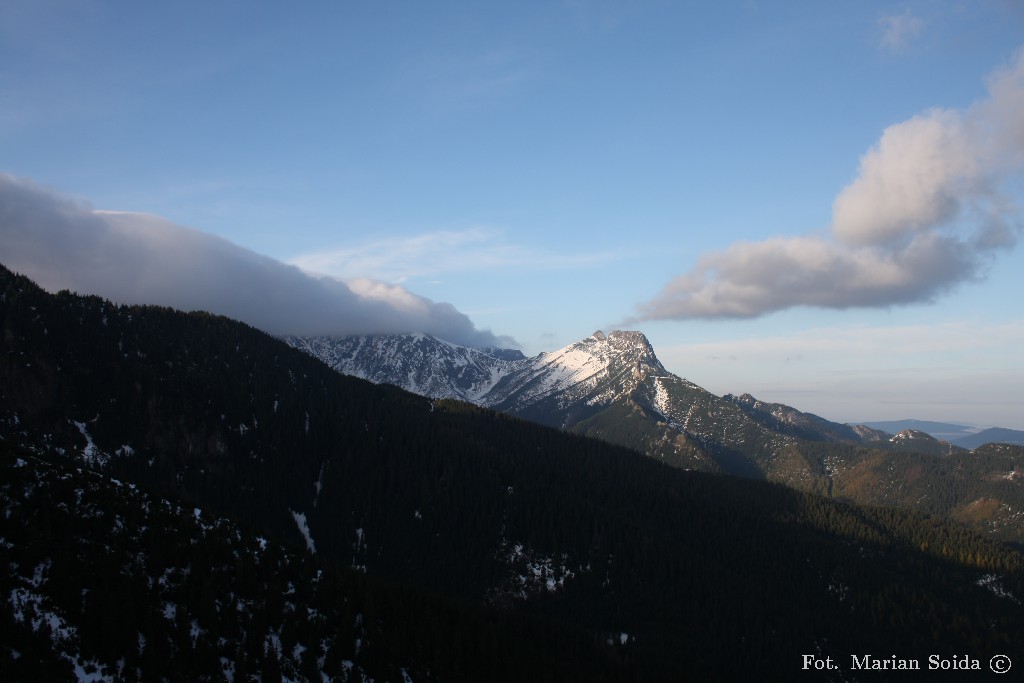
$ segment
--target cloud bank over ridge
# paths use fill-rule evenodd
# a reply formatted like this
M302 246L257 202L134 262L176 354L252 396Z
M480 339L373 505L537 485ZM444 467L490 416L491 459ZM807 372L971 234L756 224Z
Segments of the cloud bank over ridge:
M929 302L962 283L983 278L986 266L996 253L1014 248L1022 230L1021 215L1013 194L1020 192L1024 159L1024 54L1022 50L1010 66L995 72L988 81L988 97L963 110L934 109L887 128L877 143L861 158L858 177L835 198L829 236L774 237L763 241L739 243L700 258L692 270L671 280L656 297L640 304L630 322L660 319L752 318L797 306L829 308L876 307Z
M346 281L310 275L297 268L243 248L221 238L175 224L163 218L147 214L100 211L14 176L0 173L0 263L29 277L51 292L66 289L85 294L96 294L119 303L164 305L184 310L204 310L232 317L273 334L371 334L425 332L458 343L480 346L515 346L514 340L476 329L471 320L448 303L434 302L394 285L363 279Z

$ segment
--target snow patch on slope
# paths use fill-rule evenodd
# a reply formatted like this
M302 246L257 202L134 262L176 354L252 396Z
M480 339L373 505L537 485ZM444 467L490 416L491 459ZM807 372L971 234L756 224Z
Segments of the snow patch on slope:
M82 460L90 467L104 467L109 463L110 457L97 447L87 429L85 422L71 421L86 440L86 444L81 453Z
M297 525L299 530L305 541L308 549L311 553L316 553L314 542L310 533L305 514L290 510L291 514Z

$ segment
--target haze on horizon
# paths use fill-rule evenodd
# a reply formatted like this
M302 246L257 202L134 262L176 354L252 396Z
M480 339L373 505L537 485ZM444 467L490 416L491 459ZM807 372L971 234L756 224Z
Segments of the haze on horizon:
M380 7L180 5L169 7L8 2L0 37L6 64L0 98L0 261L52 290L66 288L131 303L153 303L225 313L277 334L427 332L459 343L521 347L528 355L566 345L602 327L643 329L667 368L717 393L749 393L839 421L919 418L1024 428L1024 384L1020 199L1024 172L1024 10L993 0L965 8L951 2L820 7L818 3L690 5L603 2L527 3L514 9L394 4Z

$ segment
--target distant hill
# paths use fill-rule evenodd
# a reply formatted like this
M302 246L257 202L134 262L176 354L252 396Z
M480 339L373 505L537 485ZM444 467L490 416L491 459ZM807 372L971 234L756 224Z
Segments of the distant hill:
M976 427L964 424L906 419L908 420L882 421L858 423L879 430L895 434L909 430L925 433L939 440L946 441L955 446L972 450L988 443L1004 443L1024 446L1024 431L1005 428L994 427L980 430Z
M973 449L988 443L1001 443L1019 445L1024 445L1024 431L1004 428L989 428L976 433L963 436L952 440L953 444L966 448Z
M953 442L957 437L966 436L978 430L974 427L965 424L909 419L902 420L857 422L860 424L895 435L900 432L910 430L924 432L938 439Z

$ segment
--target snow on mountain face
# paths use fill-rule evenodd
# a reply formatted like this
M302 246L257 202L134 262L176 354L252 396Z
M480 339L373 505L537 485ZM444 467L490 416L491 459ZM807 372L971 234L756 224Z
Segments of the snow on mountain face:
M389 383L428 397L459 399L544 424L601 438L639 449L672 464L759 477L788 465L780 456L795 438L790 432L753 419L740 403L721 398L666 370L642 332L617 330L606 335L601 331L558 350L531 357L509 357L508 352L465 348L425 335L330 338L285 338L289 343L320 358L338 371L382 383Z
M485 405L512 412L556 395L563 394L559 403L583 400L590 404L607 402L635 385L642 377L667 374L646 337L641 332L627 331L615 331L607 335L599 331L592 336L553 352L543 353L522 363L517 372L498 382L485 398Z
M519 351L507 349L478 349L456 345L429 335L411 333L410 335L285 337L286 342L320 359L337 371L381 384L392 384L418 394L435 398L454 398L478 403L497 382L514 370L524 358Z
M379 383L393 384L418 394L435 398L455 398L490 407L513 411L561 393L569 392L564 401L585 399L589 404L609 400L644 376L667 374L646 337L641 332L615 331L607 335L599 331L593 335L559 350L527 358L517 351L505 349L478 349L456 345L424 334L350 337L284 337L288 343L319 358L337 371Z
M901 431L890 439L891 442L896 443L903 441L919 440L930 441L937 441L934 437L922 431L910 429L906 429Z
M285 338L289 343L320 358L339 371L381 383L391 383L419 394L437 398L456 398L547 425L575 431L639 449L674 465L763 477L794 438L753 421L741 408L665 370L644 334L634 331L599 332L558 350L527 358L491 349L468 349L425 335L331 338Z

